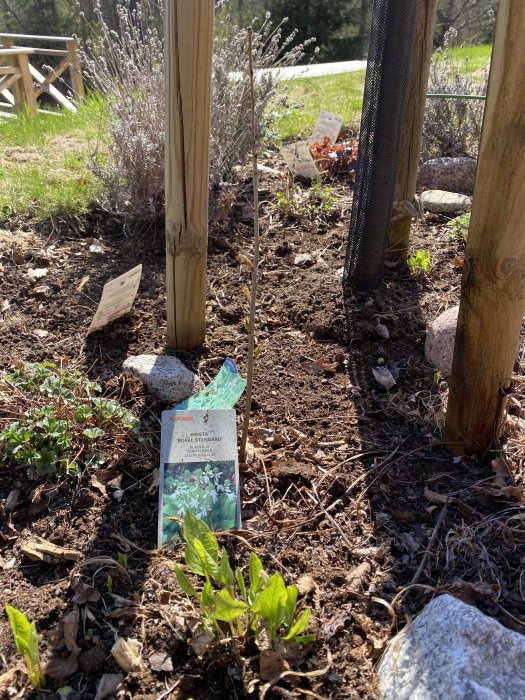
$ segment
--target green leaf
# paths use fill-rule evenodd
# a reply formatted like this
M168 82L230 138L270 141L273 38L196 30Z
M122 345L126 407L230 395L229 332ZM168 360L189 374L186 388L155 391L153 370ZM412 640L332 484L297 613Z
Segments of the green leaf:
M199 541L202 545L206 553L205 561L215 563L212 567L215 573L211 574L215 577L218 570L217 559L218 561L218 543L215 537L206 524L195 516L190 511L186 511L184 515L183 524L183 535L187 545L185 555L185 562L192 572L205 577L206 574L201 561L195 550L195 541Z
M16 647L18 652L25 655L29 652L30 639L33 632L31 624L26 616L20 611L12 606L6 605L5 610L8 617L9 623L14 639Z
M210 581L206 583L203 588L201 595L201 605L204 607L210 607L214 605L214 597Z
M180 567L177 565L175 565L175 574L179 585L186 594L190 597L197 597L196 592L191 583Z
M251 552L249 563L249 577L250 581L249 592L249 598L250 602L254 601L257 593L261 590L264 584L264 571L262 563L260 559L255 552Z
M195 539L193 543L193 549L197 557L204 576L208 579L218 577L219 568L216 560L211 557L205 547L201 540Z
M240 568L237 568L235 572L235 578L241 594L241 596L246 602L246 587L244 577Z
M311 615L310 609L305 609L301 614L296 621L291 627L288 633L284 638L286 640L290 640L299 635L300 635L307 629Z
M89 439L94 440L104 435L104 430L101 430L103 429L96 427L92 427L94 428L87 428L83 430L83 435Z
M226 588L216 593L214 597L215 608L212 617L214 619L230 623L242 615L248 610L248 606L244 603L233 598Z
M228 556L225 549L222 550L220 563L217 576L217 580L222 584L227 587L233 586L234 580L234 575L233 571L229 562Z
M315 641L316 640L316 636L312 634L307 634L305 635L297 636L293 641L297 644L302 645L306 645L311 643Z
M284 619L286 612L286 604L288 599L287 590L282 576L277 571L269 578L265 587L257 596L252 606L252 611L258 614L269 623L270 637L272 640Z
M285 606L285 621L286 625L290 625L294 619L295 615L295 610L297 599L298 594L298 590L295 585L291 585L286 588L287 596L287 600Z

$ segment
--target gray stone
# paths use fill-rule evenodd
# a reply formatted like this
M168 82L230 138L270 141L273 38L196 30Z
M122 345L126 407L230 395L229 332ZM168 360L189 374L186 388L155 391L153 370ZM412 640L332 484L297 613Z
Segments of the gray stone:
M161 400L170 403L177 403L197 392L204 386L200 379L194 373L187 369L181 361L171 356L140 355L128 357L124 362L122 368L140 379L151 393Z
M449 308L434 320L427 333L424 347L425 357L428 364L442 372L445 375L450 375L452 366L455 338L458 319L459 306L454 306Z
M472 203L470 197L462 194L440 190L427 190L422 192L420 197L422 206L427 211L436 214L460 214L469 211Z
M428 160L420 166L418 174L418 186L422 188L434 189L438 189L466 194L473 194L476 174L477 162L475 159L467 157L442 157Z
M515 700L525 697L525 636L504 627L496 620L485 615L475 608L449 595L443 595L434 599L414 621L391 641L378 667L381 700Z

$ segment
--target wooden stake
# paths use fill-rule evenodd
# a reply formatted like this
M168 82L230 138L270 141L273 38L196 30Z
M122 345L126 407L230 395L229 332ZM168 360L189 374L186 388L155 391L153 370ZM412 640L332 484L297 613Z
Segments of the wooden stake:
M205 283L207 252L209 146L214 4L212 0L165 0L166 98L166 146L165 175L166 182L167 312L167 324L168 346L176 350L191 350L201 344L205 337Z
M405 201L412 203L415 195L427 89L432 51L438 0L419 0L419 3L409 77L406 112L401 137L400 150L394 195L394 207L389 238L387 258L404 260L407 258L412 216L401 204Z
M239 462L244 463L245 459L252 400L255 334L255 320L258 276L259 254L259 205L258 182L258 162L255 113L256 109L254 83L254 75L252 41L252 30L250 26L248 33L249 75L251 104L250 125L252 140L252 171L253 193L254 223L254 250L252 264L252 282L250 298L250 305L247 374L247 382L244 420L239 453Z
M525 305L525 44L525 3L514 0L500 0L499 4L474 196L463 275L460 309L457 329L445 432L446 446L455 454L484 454L498 438L499 427L505 405L505 390L509 387Z
M80 59L77 52L78 44L78 40L75 39L66 41L66 46L68 54L67 59L68 59L71 85L73 93L73 99L78 102L83 100L85 96L85 93Z

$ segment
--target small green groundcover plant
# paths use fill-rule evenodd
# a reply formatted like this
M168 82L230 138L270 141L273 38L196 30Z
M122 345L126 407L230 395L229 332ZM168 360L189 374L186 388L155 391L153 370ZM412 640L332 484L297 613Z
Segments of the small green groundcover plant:
M470 224L470 211L453 219L448 224L447 229L447 238L451 241L458 239L466 240Z
M292 219L297 219L306 218L323 220L335 216L338 212L336 205L337 199L330 184L323 185L320 177L309 187L303 188L299 185L288 185L284 190L275 192L277 210L282 216Z
M298 588L294 585L286 585L281 575L277 572L267 575L259 558L253 551L250 555L247 580L240 568L233 570L225 550L219 551L218 541L205 523L188 511L183 518L183 536L186 543L185 562L190 572L205 580L201 588L195 588L180 566L175 566L177 580L181 588L196 605L200 619L202 634L207 634L210 640L232 637L245 642L252 636L261 650L268 644L285 655L287 650L295 646L308 644L315 640L315 635L307 633L312 611L305 607L301 612L298 602Z
M72 475L78 472L80 462L87 466L99 466L105 463L107 454L113 456L124 449L124 433L137 430L139 421L131 412L114 400L100 397L101 387L78 371L59 367L52 363L28 363L13 372L0 378L0 390L8 413L18 418L0 431L0 468L26 466L30 478L38 478L49 474Z
M431 263L431 256L429 251L418 250L414 255L410 256L408 260L408 264L413 275L418 277L421 272L428 273L430 269Z
M37 691L45 686L45 677L40 660L38 646L38 638L35 623L31 623L25 615L20 611L12 606L6 605L5 610L8 617L9 623L14 639L17 651L24 656L26 663L28 675L33 686Z

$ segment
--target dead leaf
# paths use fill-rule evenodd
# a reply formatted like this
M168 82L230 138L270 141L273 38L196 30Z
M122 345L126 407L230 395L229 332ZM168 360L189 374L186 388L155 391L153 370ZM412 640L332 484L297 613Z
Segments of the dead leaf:
M48 336L50 332L44 329L35 329L31 332L35 335L40 338L44 338Z
M388 328L383 324L379 322L378 322L375 327L375 334L384 340L388 340L390 338L390 334Z
M159 672L173 672L173 663L171 657L168 653L164 652L155 652L150 655L149 659L149 663L152 670Z
M27 275L31 281L35 282L36 280L41 279L46 276L48 272L48 268L36 268L34 269L30 268L27 273Z
M10 513L15 509L19 499L20 491L19 489L12 489L8 495L5 501L4 508L5 511Z
M81 605L91 602L95 603L102 597L98 590L94 587L81 582L77 588L73 596L73 601L78 604Z
M288 663L279 652L270 648L261 650L259 664L259 676L262 680L269 681L279 674L290 670L290 667Z
M10 307L10 301L6 299L5 298L2 304L2 312L3 312L7 311Z
M111 654L119 666L126 672L140 669L142 666L141 651L143 646L135 639L127 639L119 638L112 647Z
M347 620L349 616L346 611L339 611L332 616L327 622L322 625L322 633L325 640L327 640L333 637L338 633L344 629Z
M79 609L76 604L73 609L63 617L63 631L64 643L66 647L70 652L79 654L80 650L76 643L79 626Z
M364 581L370 572L371 570L371 566L370 562L364 561L349 572L345 578L345 580L351 592L356 593L362 592L364 587Z
M375 379L380 385L388 391L396 385L396 381L393 376L389 369L385 367L378 367L376 368L372 368L372 372Z
M103 482L99 480L96 474L94 474L91 478L90 483L93 487L100 491L100 492L103 496L107 496L107 492L106 487Z
M16 678L18 671L18 667L14 667L0 675L0 699L5 699L6 700L10 697L9 691Z
M63 561L77 561L81 556L80 551L65 548L54 544L40 537L36 536L35 537L21 544L21 550L24 555L33 560L53 564Z
M311 255L307 253L300 253L295 256L293 260L293 265L298 266L305 267L313 265L314 261Z
M189 639L188 643L192 648L197 655L198 656L203 656L209 648L211 644L214 640L214 636L209 632L205 631Z
M510 484L513 485L514 483L514 479L510 468L508 464L501 456L497 456L496 458L491 461L492 468L495 474L495 483L496 485L504 487Z
M111 695L116 695L120 689L123 679L123 674L104 674L101 679L98 686L95 700L102 700Z
M53 658L46 664L45 671L46 675L56 679L61 679L68 678L76 672L78 668L78 655L76 652L72 652L68 657L57 657Z
M316 373L320 373L327 372L331 374L335 373L337 368L336 365L329 364L325 362L324 357L321 357L314 362L310 362L304 361L300 363L301 367L306 371Z
M93 242L89 246L89 251L93 253L103 254L107 251L106 250L102 243L98 240L93 238Z
M295 584L298 590L299 595L304 595L317 589L317 584L311 576L307 575L304 575L299 578Z
M77 288L77 291L80 292L87 283L89 281L90 277L89 275L85 275L81 280Z
M44 296L48 294L51 290L50 286L46 284L41 284L43 285L38 285L33 288L33 292L38 295Z
M456 256L454 262L454 267L459 268L463 268L465 263L465 260L462 258L458 256Z

